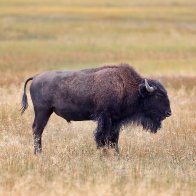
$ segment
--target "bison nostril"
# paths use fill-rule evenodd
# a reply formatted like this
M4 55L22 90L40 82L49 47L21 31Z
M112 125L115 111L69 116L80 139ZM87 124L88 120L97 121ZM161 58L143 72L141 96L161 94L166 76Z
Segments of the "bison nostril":
M171 110L170 110L166 112L166 114L168 117L171 116Z

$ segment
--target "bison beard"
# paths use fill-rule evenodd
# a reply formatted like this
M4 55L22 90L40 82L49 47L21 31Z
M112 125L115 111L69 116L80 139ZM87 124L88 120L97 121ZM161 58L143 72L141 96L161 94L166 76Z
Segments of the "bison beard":
M159 128L160 130L161 126L161 121L159 120L152 119L144 116L144 114L137 114L137 115L132 117L132 118L127 120L127 121L124 122L124 124L127 124L131 122L134 124L138 125L142 125L143 129L148 130L149 130L153 133L156 133Z
M26 94L26 86L29 80L33 80L30 91L35 113L35 117L33 125L34 147L35 153L41 152L41 136L50 116L53 112L70 122L71 121L96 120L98 124L95 133L95 138L98 149L105 146L115 148L118 152L118 146L119 134L121 126L130 123L135 123L138 125L142 125L144 129L148 129L155 134L161 126L161 121L171 114L170 105L165 88L156 80L147 80L141 77L133 68L125 64L117 66L106 66L93 69L87 69L79 71L70 72L66 71L52 71L41 74L29 79L25 82L23 98L22 99L22 113L26 110L28 106Z

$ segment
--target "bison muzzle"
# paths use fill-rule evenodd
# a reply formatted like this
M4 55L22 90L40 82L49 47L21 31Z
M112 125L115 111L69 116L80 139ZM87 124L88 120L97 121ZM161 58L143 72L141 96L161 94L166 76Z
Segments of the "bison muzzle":
M27 109L28 105L26 93L26 86L28 81L32 80L32 83L30 87L30 92L34 108L35 116L32 128L33 128L34 144L34 154L38 153L42 151L41 139L44 128L53 112L68 121L77 121L92 120L97 121L98 124L95 133L95 137L97 148L106 147L115 148L118 152L118 146L119 134L121 126L127 123L134 123L138 125L142 125L144 129L150 130L152 133L156 133L161 126L161 122L167 117L171 115L170 103L168 97L167 92L161 83L156 80L142 78L130 65L122 64L117 66L107 66L91 69L86 69L78 71L50 71L37 75L26 80L24 87L24 93L22 99L22 106L21 111L22 113Z

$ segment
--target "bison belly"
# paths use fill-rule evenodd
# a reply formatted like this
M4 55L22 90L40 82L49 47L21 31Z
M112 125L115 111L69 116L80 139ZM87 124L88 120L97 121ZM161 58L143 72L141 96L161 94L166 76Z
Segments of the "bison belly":
M59 116L67 120L68 121L78 121L89 120L93 119L93 111L89 107L88 105L82 104L82 108L81 105L67 103L66 105L64 102L63 106L55 106L53 109L54 112Z
M67 89L66 87L62 90L64 91L60 90L53 98L52 104L53 106L53 111L58 115L69 121L73 120L74 121L91 120L94 113L94 106L92 97L86 91L84 94L84 90L81 90L77 89L77 93L72 89Z

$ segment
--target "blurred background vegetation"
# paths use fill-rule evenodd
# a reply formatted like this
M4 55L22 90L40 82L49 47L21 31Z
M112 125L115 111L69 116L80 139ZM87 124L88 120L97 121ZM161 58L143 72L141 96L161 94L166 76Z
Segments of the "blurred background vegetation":
M75 69L99 66L105 64L110 64L129 63L144 74L159 76L163 74L167 76L196 76L196 2L193 0L153 0L149 1L137 0L125 0L121 1L117 0L101 0L97 1L93 0L55 0L0 0L0 56L1 86L18 85L30 76L49 69Z

